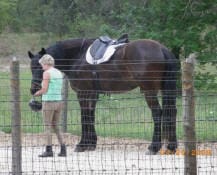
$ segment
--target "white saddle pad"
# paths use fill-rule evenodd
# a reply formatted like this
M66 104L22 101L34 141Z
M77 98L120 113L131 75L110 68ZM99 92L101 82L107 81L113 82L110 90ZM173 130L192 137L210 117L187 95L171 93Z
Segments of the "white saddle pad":
M108 47L103 56L103 57L97 60L93 60L95 59L91 56L90 51L90 49L92 45L91 44L87 51L86 54L86 61L90 64L98 64L109 61L111 57L115 52L117 47L121 46L122 45L126 44L127 43L123 43L116 45L112 45Z

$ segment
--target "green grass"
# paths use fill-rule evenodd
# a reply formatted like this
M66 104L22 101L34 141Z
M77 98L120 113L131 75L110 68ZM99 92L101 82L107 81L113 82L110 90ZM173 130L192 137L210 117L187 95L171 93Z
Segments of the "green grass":
M108 96L100 95L100 99L97 104L96 115L96 126L97 134L104 137L131 138L151 140L153 131L153 124L150 111L145 102L142 94L140 94L138 89L137 89L128 93ZM216 107L217 101L216 96L196 93L195 99L196 109L196 134L198 140L205 140L212 141L217 139L217 132L215 132L217 125L217 111ZM29 92L31 75L29 68L20 70L20 87L21 91L20 93L22 124L22 131L26 133L38 133L43 131L41 113L36 113L31 111L28 105L28 101L30 100L31 96ZM0 72L1 85L0 96L0 131L11 133L11 107L10 76L9 72ZM80 113L80 109L74 92L70 89L68 108L68 131L74 135L81 135ZM177 106L178 110L177 117L177 131L178 139L183 139L183 135L182 100L179 96L177 100Z
M203 64L196 66L195 73L195 82L194 80L195 87L196 89L211 90L217 89L217 64L212 64L211 62L209 63Z
M153 124L150 111L145 102L142 93L141 95L137 88L135 91L125 94L106 96L101 95L100 100L97 104L96 115L96 128L98 135L106 137L114 137L135 138L151 140L153 130ZM4 33L0 35L1 42L0 45L0 61L1 67L0 72L8 63L8 59L11 59L12 55L16 55L22 64L28 64L27 51L30 50L34 52L53 43L57 40L61 40L61 38L57 38L53 36L45 34L29 33L18 34L10 33ZM209 95L197 94L196 99L196 134L198 140L208 140L212 141L217 139L217 132L215 131L217 127L217 111L216 107L217 101L216 96ZM37 133L43 131L41 113L31 112L28 103L31 97L29 91L31 74L28 68L20 70L21 107L22 125L22 131L28 133ZM0 74L0 79L1 83L0 88L0 131L11 133L11 107L10 76L8 72L1 71ZM68 116L68 132L77 135L81 135L80 113L80 109L74 92L70 89ZM212 87L213 81L217 84L216 71L216 67L210 64L205 64L200 67L196 66L196 73L210 74L215 77L211 80L205 76L204 78L194 82L196 87ZM182 99L178 97L177 102L178 111L177 118L177 134L179 139L183 139Z

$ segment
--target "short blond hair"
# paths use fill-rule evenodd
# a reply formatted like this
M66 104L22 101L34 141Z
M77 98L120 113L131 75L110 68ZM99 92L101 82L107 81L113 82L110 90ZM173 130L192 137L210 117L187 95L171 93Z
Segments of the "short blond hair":
M55 62L53 57L51 55L47 54L44 55L40 58L39 63L45 65L49 65L54 66Z

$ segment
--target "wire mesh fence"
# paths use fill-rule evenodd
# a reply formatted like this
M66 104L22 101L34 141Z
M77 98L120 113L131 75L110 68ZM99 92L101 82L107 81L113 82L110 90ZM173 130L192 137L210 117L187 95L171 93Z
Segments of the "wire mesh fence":
M54 156L47 158L41 158L37 156L44 151L46 144L46 137L44 133L42 117L40 112L34 112L30 110L28 103L31 98L29 91L31 80L31 74L29 68L25 69L20 69L20 100L19 102L21 110L21 156L22 174L184 174L186 168L184 158L189 154L196 156L197 162L197 174L217 174L217 134L215 131L217 126L216 111L217 96L215 91L211 92L206 92L196 91L194 95L195 101L195 119L196 149L190 152L186 152L183 126L184 122L183 115L183 96L178 94L177 101L177 113L176 128L178 143L178 148L174 154L168 152L165 143L157 155L146 155L148 147L151 143L154 126L150 110L146 103L144 96L139 89L135 89L124 94L112 94L108 95L104 94L100 95L95 113L95 124L98 137L96 151L74 152L76 146L79 142L81 135L81 118L80 107L75 92L70 90L69 91L67 102L67 119L65 131L63 135L67 148L67 157L58 157L59 147L58 141L55 135L52 136L53 142ZM0 108L1 112L0 123L0 174L13 174L13 158L12 154L13 150L12 126L12 95L10 89L10 71L1 72L0 80L1 79L0 91L1 103ZM63 128L64 124L61 122L59 127ZM159 99L163 96L159 93L158 97Z

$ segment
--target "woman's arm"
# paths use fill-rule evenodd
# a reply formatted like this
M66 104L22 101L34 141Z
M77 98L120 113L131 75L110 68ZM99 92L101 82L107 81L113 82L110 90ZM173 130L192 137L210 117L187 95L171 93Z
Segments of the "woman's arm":
M34 96L39 96L46 93L48 89L49 85L50 76L48 72L46 70L43 74L42 87L42 88L35 93Z

